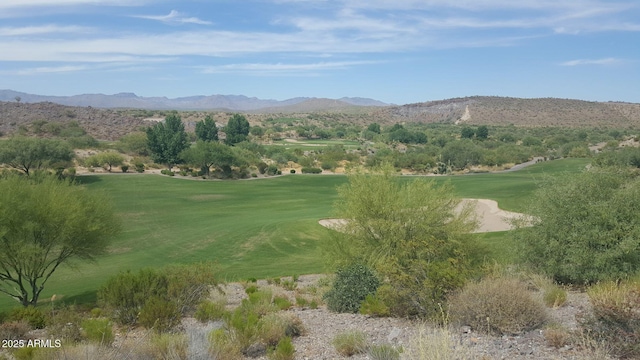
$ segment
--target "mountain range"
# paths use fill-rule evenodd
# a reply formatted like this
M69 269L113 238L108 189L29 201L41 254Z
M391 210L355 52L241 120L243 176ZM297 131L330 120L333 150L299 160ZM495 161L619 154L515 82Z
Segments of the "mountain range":
M120 93L112 95L98 94L86 94L70 96L49 96L24 93L11 90L0 90L0 101L17 101L27 103L50 102L63 105L84 107L144 109L153 110L211 110L280 112L283 107L295 106L306 111L323 110L327 108L347 108L355 106L373 106L382 107L390 105L383 102L369 98L347 97L336 99L297 97L281 101L268 99L262 99L240 95L204 95L176 98L171 99L166 97L142 97L132 93Z

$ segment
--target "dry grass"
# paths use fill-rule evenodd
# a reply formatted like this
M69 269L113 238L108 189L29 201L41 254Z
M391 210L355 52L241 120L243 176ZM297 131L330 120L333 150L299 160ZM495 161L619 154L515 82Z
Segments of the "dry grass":
M344 356L351 356L357 354L364 353L367 349L368 346L366 338L366 334L360 331L349 331L338 334L333 338L332 343L336 351L340 354Z
M423 325L419 330L417 335L403 354L403 358L414 360L473 360L482 358L472 348L455 340L451 331L446 328L431 328Z

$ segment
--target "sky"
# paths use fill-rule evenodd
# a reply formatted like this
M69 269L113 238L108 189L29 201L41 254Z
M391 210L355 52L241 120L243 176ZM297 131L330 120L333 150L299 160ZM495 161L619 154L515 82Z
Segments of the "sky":
M171 98L199 95L230 94L280 100L296 97L365 97L396 104L403 104L477 95L531 98L551 97L601 101L622 101L640 103L640 0L208 0L0 0L0 88L35 94L64 96L91 93L113 94L128 91L141 96L165 96Z

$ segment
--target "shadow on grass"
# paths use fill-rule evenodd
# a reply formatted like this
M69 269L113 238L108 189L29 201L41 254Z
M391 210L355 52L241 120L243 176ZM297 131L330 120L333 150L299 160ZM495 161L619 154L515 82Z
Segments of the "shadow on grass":
M75 295L69 297L65 297L57 304L70 305L78 305L83 306L94 307L97 302L97 290L91 290L93 291L88 291Z
M75 179L76 183L83 185L86 185L96 183L102 181L102 180L100 176L90 175L84 175L82 176L76 176Z

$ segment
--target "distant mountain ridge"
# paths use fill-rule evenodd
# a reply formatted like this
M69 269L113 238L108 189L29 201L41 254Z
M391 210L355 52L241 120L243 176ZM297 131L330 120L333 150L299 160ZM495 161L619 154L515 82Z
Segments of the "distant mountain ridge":
M142 97L132 93L120 93L111 95L99 94L86 94L70 96L49 96L24 93L11 90L0 90L0 101L14 102L18 97L22 103L52 102L57 104L70 106L106 108L123 108L157 110L218 110L241 111L258 111L262 109L276 108L280 109L310 101L316 103L320 102L324 103L339 102L345 107L350 106L369 106L382 107L390 105L374 99L354 97L345 97L338 99L327 99L304 97L298 97L285 100L260 99L255 97L249 97L242 95L202 95L170 99L166 97Z

